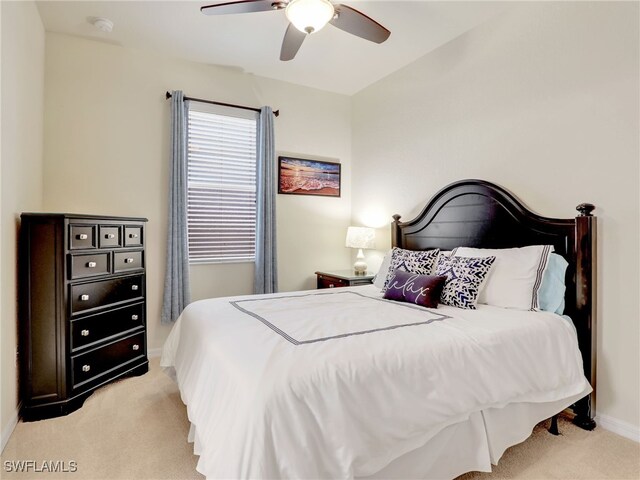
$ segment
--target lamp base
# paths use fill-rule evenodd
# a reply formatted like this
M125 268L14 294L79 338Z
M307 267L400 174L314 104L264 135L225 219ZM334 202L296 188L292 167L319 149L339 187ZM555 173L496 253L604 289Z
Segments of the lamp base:
M365 275L367 270L367 265L365 261L364 260L364 255L361 248L359 251L357 255L357 260L354 264L353 269L354 267L354 273L357 275Z
M357 275L365 275L367 270L367 265L363 262L356 262L356 264L354 264L354 274Z

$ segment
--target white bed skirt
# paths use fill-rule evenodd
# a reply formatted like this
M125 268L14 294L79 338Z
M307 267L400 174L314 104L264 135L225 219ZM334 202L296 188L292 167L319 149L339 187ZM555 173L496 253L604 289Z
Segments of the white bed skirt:
M491 408L472 414L467 421L445 427L423 446L397 459L375 474L366 478L389 479L451 479L471 471L491 472L491 464L497 465L507 448L522 442L530 436L535 425L565 409L589 393L589 388L582 393L571 398L549 403L525 403L511 404L501 408Z
M527 439L536 425L568 407L589 393L589 388L574 397L555 402L543 403L525 403L511 404L501 408L491 408L471 414L466 421L447 426L434 435L425 445L400 457L373 475L359 478L374 479L393 479L404 480L411 479L450 480L470 471L491 472L491 465L497 465L506 449ZM191 424L188 441L194 444L194 454L198 455L200 450L195 425Z

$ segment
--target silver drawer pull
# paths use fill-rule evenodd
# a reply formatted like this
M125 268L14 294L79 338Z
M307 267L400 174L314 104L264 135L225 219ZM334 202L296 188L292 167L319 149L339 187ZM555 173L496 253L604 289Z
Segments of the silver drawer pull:
M333 284L329 284L329 288L333 288L336 286Z
M134 233L130 233L132 234L129 234L129 238L138 238L138 234Z
M95 268L97 265L97 263L95 262L88 262L87 265L88 268Z
M115 234L106 234L105 237L107 239L111 239L115 238Z
M83 301L87 301L89 300L89 296L88 294L84 294L80 296L80 300Z
M131 314L131 319L135 321L136 320L138 320L139 316L137 314L133 314L132 316Z
M81 330L81 336L85 337L89 336L89 330L85 329L83 330Z
M138 344L134 344L132 347L133 350L136 351L140 349L138 348L140 348Z
M81 240L85 240L88 239L88 235L86 234L81 234L77 235L77 238Z
M82 367L82 371L85 372L89 372L90 370L90 365L83 365Z
M125 258L124 263L133 263L134 261L134 259L132 258Z
M132 285L131 288L131 290L136 291L137 291L139 287L137 286L139 285Z

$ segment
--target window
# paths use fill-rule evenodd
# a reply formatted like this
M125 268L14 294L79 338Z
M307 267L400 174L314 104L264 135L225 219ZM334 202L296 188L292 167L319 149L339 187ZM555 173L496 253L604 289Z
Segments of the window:
M187 209L189 256L190 264L255 261L256 203L256 146L257 112L190 101L188 107L188 184L187 188L188 202Z

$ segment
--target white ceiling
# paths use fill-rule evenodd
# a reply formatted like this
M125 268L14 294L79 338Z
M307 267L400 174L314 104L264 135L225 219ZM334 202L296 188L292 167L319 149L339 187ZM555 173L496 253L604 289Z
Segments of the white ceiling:
M289 62L280 62L279 56L282 39L288 23L283 11L217 16L206 16L199 11L200 6L220 2L216 0L188 1L39 1L38 8L46 30L88 38L136 49L147 50L193 61L238 68L245 72L339 93L351 95L496 15L506 8L506 4L498 2L363 1L349 0L344 2L365 13L387 27L393 33L385 43L378 45L346 33L330 25L306 39L295 59ZM88 23L88 17L106 17L114 22L114 31L108 34L100 31Z

